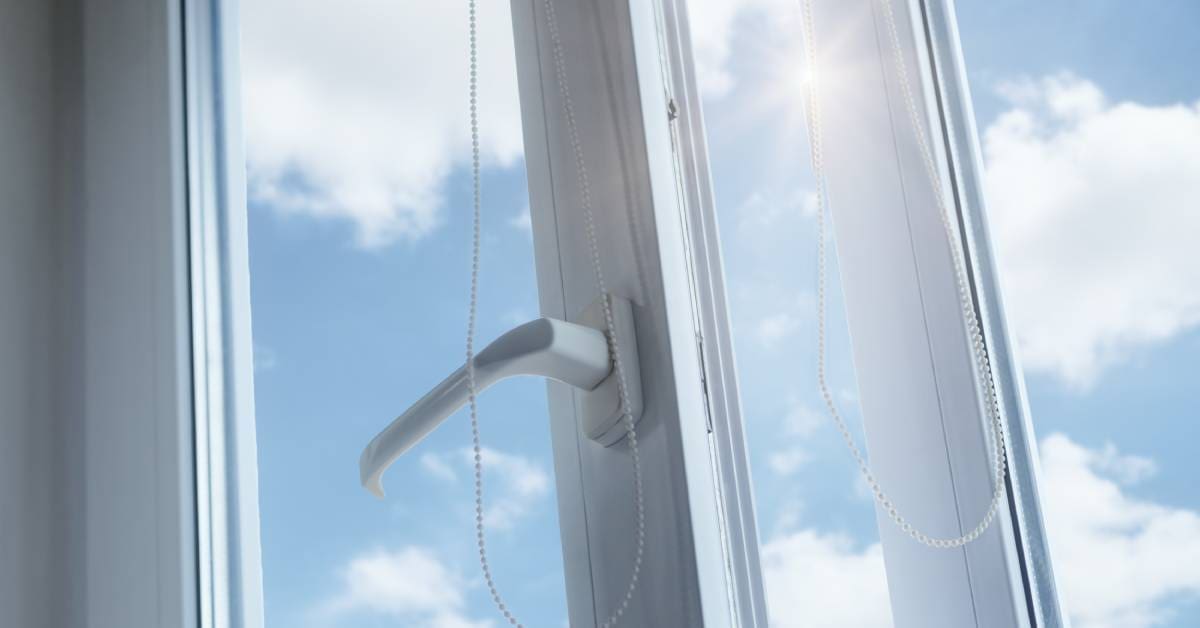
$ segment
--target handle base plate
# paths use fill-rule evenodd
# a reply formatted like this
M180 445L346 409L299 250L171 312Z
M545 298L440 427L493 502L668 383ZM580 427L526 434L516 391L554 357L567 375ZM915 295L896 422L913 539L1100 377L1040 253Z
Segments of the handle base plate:
M622 441L628 435L622 417L617 370L614 365L613 372L592 391L577 390L581 412L581 430L591 439L607 447ZM607 295L611 300L614 323L618 345L627 381L630 410L634 423L640 421L643 411L642 385L632 303L628 299ZM607 334L602 301L598 299L578 316L576 323L597 329Z

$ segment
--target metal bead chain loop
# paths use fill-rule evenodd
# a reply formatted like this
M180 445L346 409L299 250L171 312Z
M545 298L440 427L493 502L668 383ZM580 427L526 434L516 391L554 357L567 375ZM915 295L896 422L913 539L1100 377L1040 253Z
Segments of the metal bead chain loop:
M470 292L465 358L468 381L471 433L473 450L476 540L481 568L487 588L497 608L508 622L515 626L521 626L508 609L496 586L487 556L484 522L482 462L482 449L479 432L476 375L474 365L474 339L476 328L481 242L481 163L478 106L478 63L477 0L468 0L469 20L469 100L472 153L473 201L473 229Z
M636 509L635 554L629 584L621 601L610 617L601 624L601 628L613 628L627 611L638 585L643 561L645 541L645 524L643 486L639 449L635 423L629 411L631 407L623 358L618 342L611 301L602 268L589 183L582 146L566 76L564 56L553 3L545 0L547 22L553 46L556 79L562 101L580 189L580 199L584 214L591 261L598 290L602 296L602 306L610 353L618 379L618 389L633 469ZM476 537L481 568L487 587L495 605L508 623L519 628L525 628L508 608L496 586L487 556L484 522L482 456L478 419L477 388L474 365L474 342L478 297L478 283L481 242L481 212L480 143L478 107L477 0L468 0L469 9L470 103L470 121L472 142L473 208L472 260L466 353L474 468Z
M896 70L912 130L917 139L925 170L934 194L942 225L947 237L956 276L957 291L970 342L974 368L983 385L985 408L989 418L994 459L993 493L988 508L976 526L967 533L951 538L934 537L918 529L903 516L876 479L855 441L837 407L828 386L826 371L826 200L821 112L817 96L816 49L812 0L803 0L807 75L806 103L812 165L817 183L817 246L818 268L817 295L817 377L820 394L852 456L878 504L901 530L915 540L929 547L946 549L961 547L979 538L996 518L1005 494L1005 475L1007 471L1004 425L987 350L969 289L964 252L957 246L958 238L944 196L941 178L916 107L891 0L880 0L889 32Z

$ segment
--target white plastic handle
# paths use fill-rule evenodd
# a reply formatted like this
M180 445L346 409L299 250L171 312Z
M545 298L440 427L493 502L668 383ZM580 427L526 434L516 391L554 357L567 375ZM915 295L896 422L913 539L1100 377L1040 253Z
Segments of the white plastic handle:
M549 318L541 318L512 329L491 343L474 357L477 392L481 392L502 379L519 375L531 375L548 377L587 391L597 388L612 371L607 340L603 332L590 327ZM378 497L383 497L382 476L388 467L469 400L467 369L464 364L397 418L370 442L360 457L360 475L363 486Z

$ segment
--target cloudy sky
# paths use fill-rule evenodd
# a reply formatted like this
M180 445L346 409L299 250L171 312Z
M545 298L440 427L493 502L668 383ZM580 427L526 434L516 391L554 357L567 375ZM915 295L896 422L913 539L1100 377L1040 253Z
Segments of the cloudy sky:
M357 486L357 456L372 434L461 360L469 265L469 141L465 95L465 2L243 0L245 118L251 199L250 220L264 558L269 627L499 627L481 580L474 552L467 422L454 418L391 470L388 501L373 500ZM1193 391L1200 350L1200 83L1195 78L1200 6L1190 0L959 1L959 18L987 168L990 211L1012 326L1019 339L1041 451L1047 520L1067 607L1077 628L1200 625L1200 493L1193 488L1200 408ZM692 0L693 21L748 428L772 626L888 627L886 589L873 509L816 398L812 373L785 356L812 353L812 185L799 100L800 31L795 0ZM566 618L544 390L540 381L515 381L488 392L481 404L492 550L498 581L527 626L561 626ZM537 312L508 3L483 0L481 41L485 204L480 336L490 338ZM855 394L844 325L835 325L833 377L853 421Z

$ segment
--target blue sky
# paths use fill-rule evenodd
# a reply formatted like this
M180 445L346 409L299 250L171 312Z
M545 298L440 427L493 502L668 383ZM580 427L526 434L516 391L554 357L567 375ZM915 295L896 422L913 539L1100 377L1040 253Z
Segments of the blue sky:
M465 10L456 3L292 2L244 0L244 65L263 543L268 626L423 626L431 628L501 625L481 584L474 551L467 421L456 415L388 473L388 500L376 501L357 486L357 454L379 428L461 362L469 266L469 184L465 98ZM1042 446L1050 532L1075 626L1192 626L1200 623L1200 495L1192 487L1200 410L1193 383L1200 359L1200 264L1191 244L1200 226L1200 84L1195 78L1200 6L1190 0L959 3L960 26L989 173L989 198L1012 324L1021 344L1034 420ZM873 509L815 396L812 371L785 356L812 354L813 228L807 153L797 90L801 51L796 4L782 0L693 1L699 63L769 589L808 592L771 598L772 626L809 626L887 626L886 596ZM501 587L527 626L561 626L566 615L543 384L509 381L481 398L493 560ZM486 340L538 312L506 2L492 2L482 9L485 196L480 336ZM853 422L855 397L844 324L834 325L833 376ZM856 599L836 592L853 584Z

